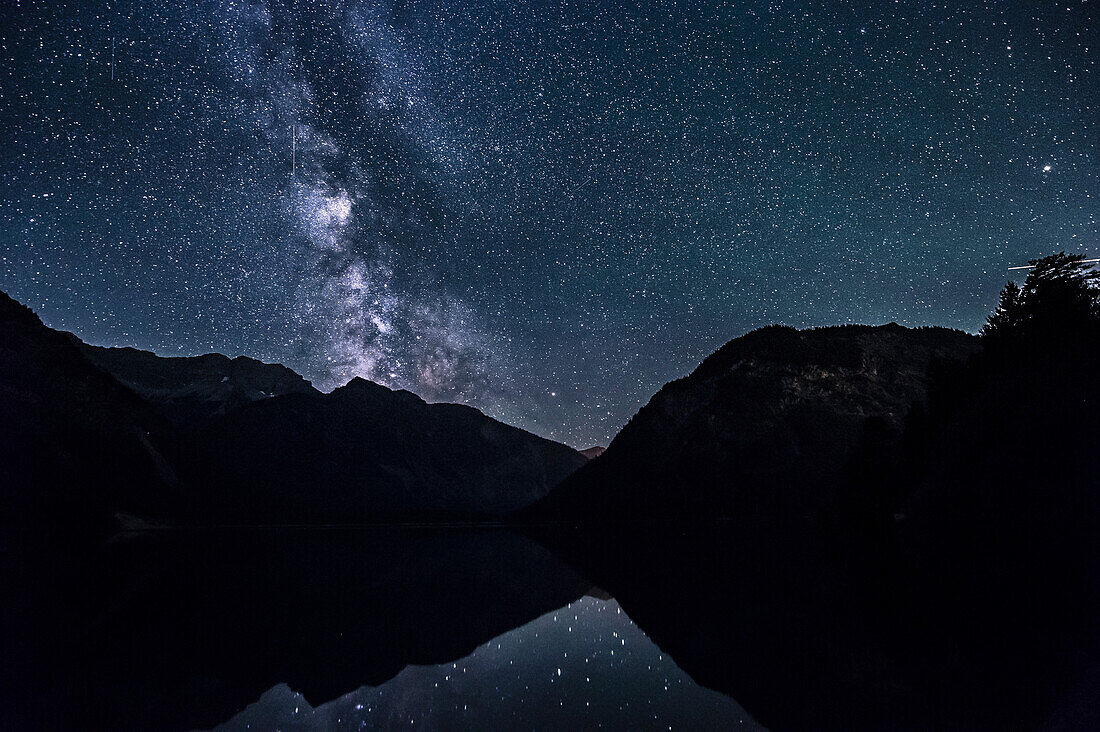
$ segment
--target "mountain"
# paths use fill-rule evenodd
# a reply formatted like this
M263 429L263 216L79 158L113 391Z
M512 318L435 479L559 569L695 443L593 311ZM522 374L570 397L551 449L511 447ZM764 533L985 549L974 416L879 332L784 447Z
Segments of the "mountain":
M610 445L605 455L582 468L531 513L569 518L569 522L532 522L528 528L592 581L611 592L652 639L700 683L729 693L772 729L1095 729L1100 690L1100 450L1100 278L1078 254L1034 259L1023 287L1009 282L980 339L947 330L860 326L802 331L769 327L728 343L686 378L664 387ZM724 517L723 521L582 521L591 518Z
M216 354L187 358L162 358L143 350L91 347L72 335L47 328L32 311L0 292L0 405L6 418L0 431L0 474L7 522L50 521L64 515L77 522L103 521L116 512L187 523L347 522L417 517L497 514L522 508L544 495L587 460L575 450L496 421L467 405L429 404L408 391L395 391L359 378L326 395L285 366Z
M580 453L590 460L600 456L605 452L606 448L602 446L594 446L580 451Z
M246 516L267 510L269 519L309 517L316 520L361 520L423 512L447 512L463 514L499 514L524 507L543 496L587 460L573 449L493 420L472 407L454 404L428 404L409 391L394 391L358 377L329 394L297 393L261 400L240 407L201 428L183 433L173 455L190 485L202 486L209 502L230 515Z
M165 421L151 405L109 375L92 365L66 335L47 328L30 309L0 292L0 440L0 495L4 501L0 523L36 523L75 520L89 525L105 518L108 505L125 503L135 509L148 507L142 494L148 492L170 493L174 481L170 467L152 444L149 437L166 429Z
M811 514L834 499L834 490L859 452L867 446L896 443L911 407L924 399L931 363L964 359L978 348L976 337L944 328L908 329L893 323L882 326L842 326L799 331L782 325L762 328L727 343L686 377L666 385L631 420L597 461L590 462L539 504L542 512L569 518L728 514L743 511Z
M231 359L221 354L209 354L192 357L161 357L151 352L130 348L109 348L87 345L72 335L72 340L91 363L114 376L117 380L148 401L154 404L175 424L193 425L211 417L223 415L237 406L261 399L292 393L319 393L309 382L292 370L280 364L268 364L243 356Z

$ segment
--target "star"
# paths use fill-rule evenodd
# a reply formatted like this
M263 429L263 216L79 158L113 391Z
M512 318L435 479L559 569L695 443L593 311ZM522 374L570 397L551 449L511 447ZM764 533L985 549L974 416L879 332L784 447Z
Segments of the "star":
M57 0L45 14L14 4L0 25L1 115L5 125L0 182L0 289L39 310L48 324L95 343L136 346L164 353L242 353L284 363L326 391L358 375L438 401L466 402L501 420L579 448L607 443L660 386L686 375L716 348L751 329L779 322L799 327L885 321L978 330L1003 282L983 261L1019 261L1095 238L1100 179L1094 149L1099 79L1090 37L1070 13L1035 13L1018 3L866 3L858 15L781 0L762 13L720 0L700 0L693 11L647 2L612 15L593 4L565 4L551 14L435 4L356 0L343 2L115 3Z

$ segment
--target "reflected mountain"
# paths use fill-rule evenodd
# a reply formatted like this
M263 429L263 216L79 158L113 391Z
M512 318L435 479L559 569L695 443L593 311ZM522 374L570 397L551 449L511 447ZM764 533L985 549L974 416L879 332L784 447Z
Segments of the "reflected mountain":
M481 645L470 655L449 664L407 667L391 680L377 687L364 687L316 707L286 684L278 685L217 730L273 729L288 730L425 728L432 729L632 729L665 728L762 730L733 699L697 685L634 624L614 599L603 600L587 596Z
M935 729L939 730L1096 729L1100 718L1100 668L1096 664L1094 604L1089 603L1088 574L1069 585L1079 593L1074 602L1065 590L1040 597L1027 594L1034 586L1026 575L1005 584L998 595L978 596L947 592L939 578L889 571L834 541L823 528L804 521L745 522L640 522L598 532L585 527L532 527L533 534L592 581L615 596L643 632L699 684L733 697L769 729L812 730Z
M221 724L278 683L285 683L311 700L331 700L363 685L381 685L411 664L436 665L466 657L489 640L582 597L591 585L536 543L503 530L438 530L428 527L343 530L256 530L225 532L158 532L117 539L102 547L80 545L62 549L55 537L2 536L0 578L11 601L0 604L0 650L1 726L7 729L190 729Z
M1094 657L1091 645L1068 651L1053 642L1062 634L1077 638L1085 607L1051 602L1032 618L1036 603L1021 602L992 613L972 599L946 596L912 575L885 576L851 560L806 522L755 522L635 523L600 532L559 525L526 526L536 541L503 528L373 527L342 529L152 532L119 536L107 544L65 546L57 537L0 535L0 579L10 600L0 605L0 727L7 729L208 729L225 723L279 728L340 726L366 709L379 726L429 726L575 728L581 711L611 727L728 728L753 719L770 729L1088 729L1094 718L1100 674L1053 675L1071 652L1085 662ZM1067 631L1037 624L1055 618ZM1043 648L1028 644L1031 637L1050 640Z
M801 523L640 523L598 533L587 529L534 531L542 541L617 598L642 630L700 684L733 696L769 729L922 729L959 728L959 724L939 724L961 712L956 702L947 703L919 684L897 661L894 647L906 628L883 628L881 608L862 597L807 525Z

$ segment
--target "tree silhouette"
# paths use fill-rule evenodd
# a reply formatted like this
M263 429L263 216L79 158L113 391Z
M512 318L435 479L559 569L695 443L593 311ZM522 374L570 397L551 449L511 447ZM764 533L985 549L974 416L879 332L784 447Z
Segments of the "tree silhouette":
M1005 285L1000 294L1000 300L997 308L994 313L989 316L981 332L983 336L990 336L994 337L1012 332L1018 327L1021 313L1021 291L1018 285L1010 281Z
M1100 274L1084 261L1084 255L1061 253L1030 261L1031 268L1022 288L1009 281L1001 293L999 305L982 330L982 335L994 340L1003 339L1019 340L1038 337L1058 340L1073 337L1100 319Z

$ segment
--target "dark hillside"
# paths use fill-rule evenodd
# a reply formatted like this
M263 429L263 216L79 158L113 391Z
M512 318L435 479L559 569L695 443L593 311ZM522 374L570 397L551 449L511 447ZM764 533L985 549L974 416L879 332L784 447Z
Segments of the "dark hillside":
M890 442L897 439L911 407L924 399L930 362L964 359L978 347L976 337L942 328L907 329L892 323L881 327L849 326L802 331L780 326L760 329L727 343L687 377L666 385L626 426L601 457L575 474L541 505L553 515L604 517L729 514L736 511L802 513L816 511L836 498L834 492L869 431Z

